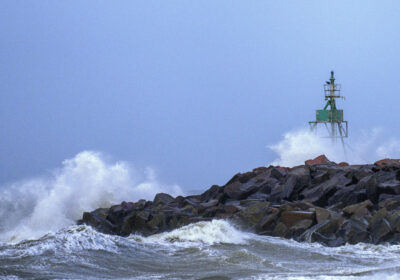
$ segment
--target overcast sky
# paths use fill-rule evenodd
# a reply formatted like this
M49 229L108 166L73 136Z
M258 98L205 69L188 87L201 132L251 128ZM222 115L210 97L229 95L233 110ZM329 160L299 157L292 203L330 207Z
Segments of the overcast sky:
M267 146L279 142L285 132L304 127L314 118L315 110L324 106L322 86L333 69L347 99L339 103L350 125L350 138L362 131L381 127L388 137L400 138L399 112L400 102L400 1L297 1L214 1L166 1L31 1L1 0L0 5L0 183L35 176L60 165L62 161L84 150L100 151L115 159L128 161L137 166L152 166L165 182L178 184L185 189L207 188L212 184L222 184L237 172L250 170L273 161L276 156Z

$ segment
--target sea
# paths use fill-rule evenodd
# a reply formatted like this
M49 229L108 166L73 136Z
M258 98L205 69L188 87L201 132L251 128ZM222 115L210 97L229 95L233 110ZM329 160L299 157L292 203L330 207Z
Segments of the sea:
M87 226L71 226L53 233L49 233L37 239L25 240L15 243L0 243L0 279L156 279L367 279L400 279L400 245L373 245L367 244L347 245L331 249L315 243L299 243L295 241L266 236L261 236L248 232L242 232L224 220L214 220L189 225L172 231L148 237L137 235L122 237L102 234Z

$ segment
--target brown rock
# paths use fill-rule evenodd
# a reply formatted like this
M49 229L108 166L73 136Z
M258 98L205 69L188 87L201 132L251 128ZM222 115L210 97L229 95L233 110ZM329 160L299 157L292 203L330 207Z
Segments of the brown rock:
M373 226L378 222L383 219L388 218L389 218L389 216L386 208L382 208L378 210L380 211L376 211L370 220L371 227L372 226Z
M385 199L381 201L378 204L380 208L385 208L389 211L400 208L400 196L393 196L390 198Z
M368 216L370 213L368 209L369 208L373 206L372 202L370 200L366 200L363 202L359 203L347 206L348 207L343 208L343 212L344 212L349 215L356 217L361 217Z
M305 220L301 220L294 224L290 229L292 231L296 233L297 234L295 235L300 234L310 227L311 225L312 227L313 221L310 219L303 219Z
M315 231L317 232L324 235L325 236L330 236L334 235L339 228L342 224L344 220L344 218L340 216L336 216L328 220L325 220L322 224L324 224Z
M288 230L287 226L284 223L280 222L275 226L273 233L274 236L282 237L286 237L285 236Z
M282 213L281 218L280 220L289 228L291 227L298 222L302 220L313 220L315 214L314 212L306 211L287 211Z
M215 217L218 218L224 219L229 218L235 213L238 212L238 208L236 206L230 205L219 205L216 209L215 213Z
M325 155L321 155L313 159L306 160L305 163L307 165L317 165L326 164L330 164L333 162L329 161L329 160Z
M330 218L331 216L331 211L328 210L323 208L317 207L315 209L317 223L320 223Z

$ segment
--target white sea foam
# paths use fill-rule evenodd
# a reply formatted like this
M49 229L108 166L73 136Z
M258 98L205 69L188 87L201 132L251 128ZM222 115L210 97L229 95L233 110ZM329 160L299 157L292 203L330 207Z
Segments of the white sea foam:
M303 164L305 160L313 158L324 153L330 160L337 162L345 161L354 164L370 163L383 158L400 158L400 140L387 136L384 130L380 128L376 128L369 131L364 130L353 134L356 135L345 139L345 151L340 140L333 144L331 139L323 138L318 134L312 133L307 130L297 130L285 133L281 141L273 145L267 146L279 156L270 164L275 165L287 166L290 167Z
M41 255L50 253L57 256L64 256L69 255L71 258L73 253L84 251L92 250L96 251L100 250L112 253L117 253L123 238L118 236L112 236L100 233L88 226L81 225L83 226L71 226L60 230L56 232L52 232L45 235L36 240L22 241L15 244L4 244L0 254L1 257L13 258L17 259L31 256L36 257Z
M144 238L133 235L128 238L137 240L139 238L142 242L149 243L171 244L172 243L185 246L186 245L192 246L194 243L197 244L213 245L222 243L227 244L246 244L248 239L250 238L250 233L240 231L233 226L228 222L224 220L214 220L210 221L205 221L187 225L169 232L154 235Z
M51 175L18 182L1 187L0 196L0 240L16 242L22 239L31 238L37 238L49 231L56 231L62 228L73 224L81 217L84 211L90 211L100 207L107 207L113 204L119 203L124 200L133 201L140 199L152 199L157 192L167 192L173 195L177 195L183 193L178 185L168 186L162 185L156 178L153 170L149 168L141 172L125 162L116 162L108 163L99 152L84 151L78 154L74 158L63 161L61 168L53 171Z

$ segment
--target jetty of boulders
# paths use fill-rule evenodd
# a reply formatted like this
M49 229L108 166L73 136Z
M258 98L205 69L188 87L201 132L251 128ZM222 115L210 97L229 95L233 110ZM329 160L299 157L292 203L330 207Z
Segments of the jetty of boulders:
M85 212L77 224L86 224L104 233L125 236L132 234L138 234L146 236L172 230L188 224L215 219L226 219L241 229L259 234L293 239L302 242L318 242L328 246L340 246L348 243L353 244L361 242L377 244L386 243L400 243L400 159L383 159L372 164L352 165L343 162L338 165L322 155L314 159L306 161L304 165L289 168L277 166L259 167L249 172L236 174L223 186L214 185L202 194L196 195L173 197L165 193L158 193L152 201L140 200L136 202L126 202L107 208L100 208L90 212Z

